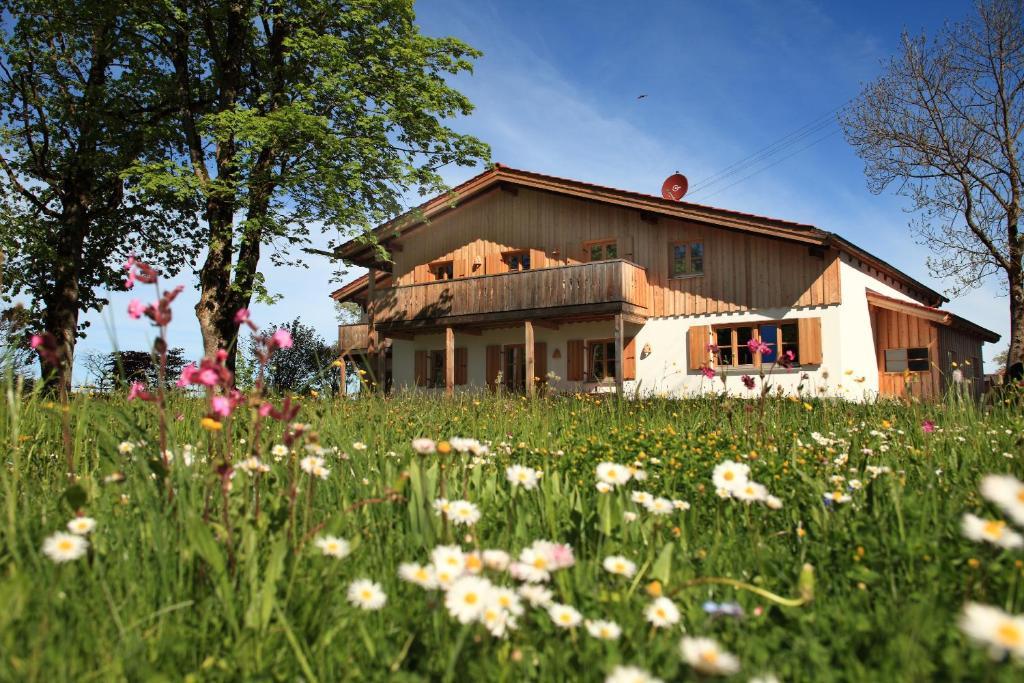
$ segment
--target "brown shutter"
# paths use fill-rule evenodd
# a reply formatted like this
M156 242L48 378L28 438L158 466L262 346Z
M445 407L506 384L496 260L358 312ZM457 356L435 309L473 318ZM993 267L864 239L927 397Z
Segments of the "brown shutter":
M530 265L531 269L545 268L547 265L547 259L546 254L543 250L537 249L529 249L531 265Z
M799 363L809 365L821 365L822 359L821 319L816 317L798 319Z
M468 353L466 347L456 347L454 350L454 360L455 364L454 381L456 385L465 385L468 381Z
M420 283L432 281L429 265L425 264L422 264L415 267L414 272L414 283Z
M486 274L494 274L507 272L507 267L503 260L500 252L493 252L487 254L485 257L485 270Z
M453 277L458 278L467 277L469 274L469 263L467 259L453 259Z
M584 373L584 340L569 340L567 343L566 360L567 366L567 381L582 381Z
M636 351L635 336L628 339L623 350L623 380L636 380Z
M492 391L496 390L496 383L501 365L501 347L498 345L488 345L486 348L486 371L485 376L488 389Z
M688 331L688 343L687 366L689 370L698 370L708 364L709 356L708 347L710 335L710 326L704 325L700 326L691 326Z
M536 342L534 345L534 375L541 384L547 380L547 354L545 342Z
M424 350L416 350L414 358L414 370L415 382L417 386L426 386L428 378L428 359L429 361L428 351Z

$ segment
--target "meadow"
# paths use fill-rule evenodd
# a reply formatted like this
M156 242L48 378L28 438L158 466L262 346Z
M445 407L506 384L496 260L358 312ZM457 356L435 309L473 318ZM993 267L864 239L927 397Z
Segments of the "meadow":
M852 405L836 401L709 397L680 401L466 395L449 400L410 395L344 400L305 396L273 413L248 405L214 426L203 398L167 397L166 456L161 458L159 412L153 402L74 395L66 407L9 385L2 403L0 491L0 679L21 681L666 680L823 681L1022 680L1024 620L981 614L973 638L964 632L963 607L972 601L1017 614L1023 611L1024 550L1002 508L978 492L986 474L1023 474L1024 428L1020 402ZM977 541L964 536L967 513L991 520ZM765 488L727 488L744 478Z

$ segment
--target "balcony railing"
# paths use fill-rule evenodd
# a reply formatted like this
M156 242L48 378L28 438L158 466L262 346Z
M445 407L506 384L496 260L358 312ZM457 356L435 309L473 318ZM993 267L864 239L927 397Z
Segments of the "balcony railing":
M342 352L349 352L355 350L362 350L367 348L369 339L369 326L365 323L339 325L339 345Z
M369 303L376 324L383 329L426 327L432 322L479 323L524 317L568 317L591 314L624 313L636 316L646 316L650 306L651 293L645 269L631 262L620 259L500 274L486 275L386 288L375 291Z

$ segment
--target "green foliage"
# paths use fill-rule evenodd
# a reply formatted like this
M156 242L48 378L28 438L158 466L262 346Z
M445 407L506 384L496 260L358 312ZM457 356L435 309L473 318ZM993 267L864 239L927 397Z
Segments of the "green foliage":
M962 603L972 599L1021 613L1022 553L966 541L958 528L963 512L998 515L977 493L979 479L988 472L1020 472L1024 427L1019 405L855 405L768 399L763 419L742 400L714 398L687 401L461 396L448 402L421 396L308 402L298 417L316 432L278 462L269 448L282 440L281 426L267 423L257 443L270 471L257 480L237 469L225 504L218 468L228 442L241 454L254 436L243 410L217 434L201 430L204 402L172 397L171 468L174 499L151 476L146 461L157 462L152 405L76 397L69 406L80 482L70 490L60 452L60 407L33 397L9 396L2 408L0 439L9 454L0 478L0 678L15 680L443 680L600 680L617 663L639 664L665 680L696 680L676 651L681 632L714 637L743 661L739 681L769 671L788 681L1021 680L1021 664L992 661L955 626ZM619 642L604 642L555 628L545 612L529 608L507 640L494 639L479 626L463 627L445 613L442 597L398 580L399 562L423 562L438 542L516 552L540 537L573 544L577 564L554 575L555 596L590 618L611 618L624 628ZM710 479L713 466L726 459L741 461L785 503L780 511L718 498ZM56 566L39 551L45 537L66 524L74 506L98 521L87 557ZM681 609L681 628L654 632L642 617L647 583L655 578ZM449 438L460 434L490 441L489 455L417 455L409 446L413 437ZM474 501L483 513L470 539L435 514L431 504L440 495ZM595 489L594 465L603 461L642 465L648 479L606 495ZM349 582L366 577L380 582L389 600L380 612L362 612L345 601ZM692 504L690 509L655 518L631 501L628 491L641 489ZM314 439L326 448L327 479L313 482L297 465ZM510 463L543 469L538 490L512 489L504 476ZM825 507L821 495L836 488L835 475L864 482L848 505ZM321 554L311 541L323 534L343 536L352 543L352 555L340 561ZM814 595L807 606L788 607L732 585L698 583L715 576L787 598ZM640 570L631 581L605 573L600 560L614 553L632 558ZM709 616L700 606L707 600L742 604L744 619ZM888 466L893 472L872 479L867 466ZM122 456L119 442L147 442ZM297 477L296 510L290 510L292 476ZM127 475L122 484L105 480L117 470ZM184 464L184 444L193 444L191 465ZM938 426L930 435L920 428L926 418Z

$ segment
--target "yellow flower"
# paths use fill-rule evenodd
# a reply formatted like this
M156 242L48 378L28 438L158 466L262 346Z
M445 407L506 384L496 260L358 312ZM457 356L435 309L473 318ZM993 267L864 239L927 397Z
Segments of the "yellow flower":
M208 417L204 417L201 421L200 424L202 428L208 431L220 431L222 428L222 423L212 418Z
M814 407L810 404L804 401L803 406L806 411L812 411Z
M648 595L654 598L661 597L662 593L662 586L661 582L657 580L654 580L646 585L646 591Z
M332 366L336 368L340 368L344 365L343 361L339 360L335 360L334 362L333 360Z
M882 420L882 425L883 429L891 429L891 422L888 420Z
M447 454L451 452L452 448L449 442L445 441L442 441L437 444L436 449L438 453L443 454Z

